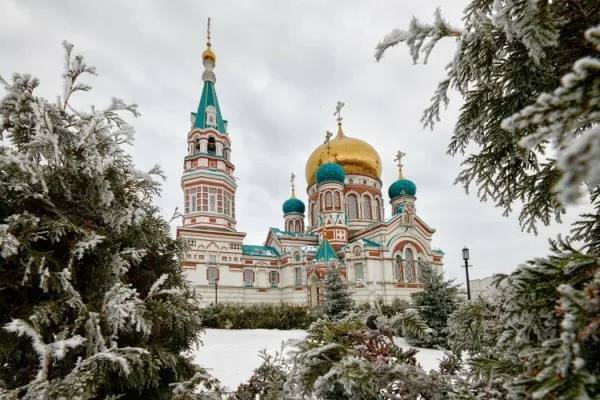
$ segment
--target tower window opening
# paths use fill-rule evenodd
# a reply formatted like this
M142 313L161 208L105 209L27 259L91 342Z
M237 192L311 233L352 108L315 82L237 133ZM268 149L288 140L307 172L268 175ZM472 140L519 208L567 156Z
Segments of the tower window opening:
M330 209L332 208L332 193L328 191L328 192L325 193L325 209L329 210Z
M351 194L347 196L347 214L349 219L357 219L358 217L358 200L356 196L357 195Z
M372 220L372 211L371 200L369 196L364 196L363 199L363 215L364 219L371 220Z
M208 154L216 154L216 145L215 138L213 137L209 137L208 139L207 150Z

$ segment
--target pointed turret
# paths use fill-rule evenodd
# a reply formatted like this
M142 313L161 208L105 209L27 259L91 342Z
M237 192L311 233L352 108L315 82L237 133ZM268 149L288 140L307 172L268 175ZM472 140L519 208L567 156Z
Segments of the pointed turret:
M209 128L215 129L222 134L226 134L226 122L222 117L215 88L216 78L214 73L214 69L216 62L216 56L211 47L210 28L210 17L208 23L206 48L202 54L203 65L205 69L202 75L204 84L198 108L195 116L194 127L202 129Z
M335 251L329 242L326 238L322 238L321 242L317 250L315 257L315 263L324 263L338 261Z

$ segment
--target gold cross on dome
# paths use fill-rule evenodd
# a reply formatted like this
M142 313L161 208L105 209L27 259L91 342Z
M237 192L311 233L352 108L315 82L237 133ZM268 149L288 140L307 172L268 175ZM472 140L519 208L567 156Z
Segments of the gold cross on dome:
M331 138L333 135L333 133L329 131L326 131L325 139L324 143L328 145Z
M341 125L342 118L341 115L341 111L342 107L346 104L344 102L338 101L336 105L336 110L333 115L336 116L338 124L339 125Z
M398 151L395 159L393 160L397 162L399 173L399 177L402 178L403 178L403 169L402 158L407 154L401 151Z
M292 193L292 198L295 194L295 185L294 181L296 176L295 175L292 171L290 178L291 189Z

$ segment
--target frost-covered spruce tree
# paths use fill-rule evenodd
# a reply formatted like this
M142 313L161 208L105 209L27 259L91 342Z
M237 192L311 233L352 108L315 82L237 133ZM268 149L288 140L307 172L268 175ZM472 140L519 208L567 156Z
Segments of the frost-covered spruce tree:
M195 344L201 328L195 295L183 279L180 264L183 245L169 237L169 227L151 203L160 190L156 177L161 175L157 166L148 172L138 171L122 146L132 141L133 128L122 118L121 113L138 114L136 107L114 98L106 107L77 110L71 101L75 92L90 91L90 86L80 82L81 75L95 75L95 69L85 64L82 56L72 56L72 45L65 43L66 59L63 93L53 102L34 95L39 82L27 74L15 74L10 82L2 80L5 90L0 105L0 396L7 399L175 398L209 398L210 390L193 391L197 384L216 384L182 352Z
M414 18L408 30L394 29L377 47L375 57L379 60L390 47L402 43L407 43L413 60L426 62L436 44L444 38L454 38L457 44L455 55L446 66L447 76L439 84L422 118L423 125L433 127L440 117L440 108L449 102L449 89L455 89L464 99L448 149L450 155L464 154L471 143L478 149L468 155L456 180L468 190L475 185L480 200L491 200L507 214L522 204L519 219L523 228L535 232L537 224L559 221L566 205L588 192L595 211L584 215L573 231L574 238L583 241L592 252L600 253L600 127L600 14L596 0L531 1L527 0L474 0L465 8L462 29L451 26L437 9L433 24L423 23Z
M348 314L354 305L346 284L342 281L338 267L335 263L329 266L329 268L324 279L325 297L323 307L323 311L324 315L333 320L341 318Z
M458 289L453 280L445 280L442 272L436 270L431 266L426 264L421 267L421 280L424 285L423 291L413 294L412 298L413 302L413 307L417 312L420 318L430 329L429 334L425 335L411 335L409 330L406 338L410 344L422 347L447 347L447 322L448 318L458 307L460 300Z

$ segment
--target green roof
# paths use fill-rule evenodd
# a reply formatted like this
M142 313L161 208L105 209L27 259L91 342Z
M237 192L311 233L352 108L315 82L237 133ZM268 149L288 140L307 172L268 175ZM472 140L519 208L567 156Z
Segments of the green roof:
M217 131L222 134L226 134L225 125L220 109L214 84L211 80L205 80L203 89L198 108L194 125L195 128L210 128L206 124L206 110L208 106L212 106L216 109Z
M364 245L366 246L375 247L381 247L382 245L376 242L369 239L363 238L362 240Z
M336 254L330 243L329 243L327 239L323 239L320 244L318 248L315 256L315 260L319 262L337 261L338 259Z
M242 245L242 255L253 256L278 257L279 257L279 252L275 248L271 246L253 245Z

